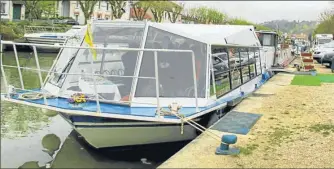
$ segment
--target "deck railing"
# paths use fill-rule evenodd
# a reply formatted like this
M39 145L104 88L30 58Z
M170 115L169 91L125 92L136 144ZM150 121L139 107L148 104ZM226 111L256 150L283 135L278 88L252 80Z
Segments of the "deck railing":
M47 26L24 26L24 32L25 34L34 33L63 33L69 30L69 28L67 27L63 27Z
M45 85L47 80L50 76L51 73L58 73L60 72L51 71L56 64L54 63L50 70L44 70L40 68L38 55L37 52L36 47L48 47L64 49L64 48L85 49L90 49L89 47L67 46L44 45L40 44L24 43L16 43L10 42L12 43L1 41L0 48L1 52L3 45L13 45L14 53L17 66L7 65L3 65L3 57L2 52L0 53L1 59L1 70L7 95L10 99L10 91L9 86L4 68L14 68L18 69L19 78L20 80L21 88L13 88L16 89L34 92L43 94L44 105L48 105L46 96L48 93L44 91L34 91L25 89L24 83L22 75L21 69L37 71L40 85L42 90ZM160 108L159 85L158 58L159 57L158 52L172 52L191 53L192 61L192 69L194 85L194 93L196 109L196 112L199 112L198 106L198 102L197 83L196 77L195 56L193 50L181 50L159 49L150 49L128 48L113 48L93 47L97 50L102 49L102 50L121 51L137 51L142 53L144 52L154 52L154 67L155 77L146 77L134 76L112 75L102 75L107 77L127 77L149 79L153 79L155 80L157 108L157 113L160 118ZM35 60L36 62L36 69L33 68L23 67L20 66L19 60L16 49L16 45L28 46L32 46ZM93 60L91 60L90 64L92 67L92 73L60 73L66 75L86 75L94 77L93 79L94 87L94 94L96 98L97 107L97 111L101 113L99 95L97 91L96 77L101 75L96 73L93 67ZM42 72L47 72L48 74L44 82L43 83ZM185 57L188 55L183 55L181 56ZM63 97L62 95L57 97ZM59 54L56 59L57 61ZM143 57L143 54L140 56Z

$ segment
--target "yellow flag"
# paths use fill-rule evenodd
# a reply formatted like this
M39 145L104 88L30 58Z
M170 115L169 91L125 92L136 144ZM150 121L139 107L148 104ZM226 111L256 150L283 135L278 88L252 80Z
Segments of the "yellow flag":
M94 47L93 43L93 39L91 29L91 25L89 24L87 24L87 28L84 40L85 40L86 43L91 47L90 49L93 56L94 61L95 60L97 59L96 50L92 48Z

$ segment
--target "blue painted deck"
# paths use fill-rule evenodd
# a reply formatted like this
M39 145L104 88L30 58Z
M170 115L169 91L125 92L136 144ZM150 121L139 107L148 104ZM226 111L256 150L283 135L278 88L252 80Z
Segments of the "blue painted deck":
M124 105L113 104L109 103L100 103L100 108L102 113L112 114L127 115L139 116L150 117L155 117L156 107L132 107ZM79 104L81 106L74 106L68 102L66 98L47 98L48 106L65 109L74 110L78 110L90 112L95 113L97 110L97 105L95 101L89 101L85 103ZM240 94L229 97L223 97L217 100L212 104L205 107L199 107L200 112L204 111L228 102L241 97L245 97L249 94L255 91L256 89L253 91L248 93L244 93L244 95ZM196 114L195 107L182 107L179 112L187 117ZM44 105L44 99L37 100L22 100L24 101L32 103ZM265 83L269 79L268 75L263 75L263 79L259 82L258 87ZM20 100L17 95L12 97L12 99ZM178 117L172 116L164 116L167 118L172 118L174 119ZM29 91L21 91L17 93L29 93ZM41 89L35 89L35 91L39 91Z

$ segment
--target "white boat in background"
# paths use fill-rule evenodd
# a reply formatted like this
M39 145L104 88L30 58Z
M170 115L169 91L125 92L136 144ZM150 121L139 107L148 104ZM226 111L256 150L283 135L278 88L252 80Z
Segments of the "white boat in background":
M79 32L80 39L75 41L71 39L63 46L43 84L40 67L37 66L42 86L37 86L33 89L26 89L21 81L21 87L8 84L5 72L2 72L7 92L2 99L6 101L57 111L89 144L96 148L129 146L189 140L194 139L197 135L196 129L184 121L192 120L206 127L211 125L223 116L223 110L229 103L242 98L246 95L252 93L270 77L268 71L273 63L274 55L261 56L262 47L253 26L185 24L124 21L93 21L92 26L94 43L97 55L95 59L84 38L85 29ZM1 68L7 67L14 68L14 66L3 65L1 61ZM18 70L25 69L22 65ZM38 63L38 56L34 57ZM32 97L36 92L40 94ZM30 46L39 46L34 43ZM38 45L45 47L49 45Z
M265 68L270 68L273 66L282 63L279 63L277 58L278 54L277 48L278 42L278 34L275 32L271 31L259 30L260 31L256 31L257 35L262 46L261 55L262 58L265 62L266 63Z
M40 44L47 45L63 45L68 38L73 37L81 30L87 26L82 26L74 25L76 26L72 26L72 28L65 32L61 32L61 31L65 31L64 28L50 27L33 26L29 26L25 27L25 32L24 37L28 43ZM45 47L37 47L38 50L44 52L59 52L59 49L55 48Z

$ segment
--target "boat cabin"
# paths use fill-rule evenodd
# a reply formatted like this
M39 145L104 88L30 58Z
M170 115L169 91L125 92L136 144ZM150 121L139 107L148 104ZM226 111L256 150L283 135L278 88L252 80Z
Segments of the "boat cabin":
M256 31L256 33L260 42L262 47L263 47L263 51L261 51L261 56L263 57L262 59L266 61L265 68L269 68L277 64L277 60L275 60L277 53L278 40L278 35L277 33L272 31L268 31L260 30L261 31Z
M60 52L60 56L53 68L54 73L49 77L44 89L53 94L68 97L75 93L83 93L92 96L97 91L100 102L129 104L134 107L141 106L151 106L157 103L157 96L161 106L167 106L175 101L184 106L194 107L196 102L198 107L205 107L224 95L248 82L262 73L259 48L261 46L252 26L212 25L181 24L142 22L113 22L93 21L92 26L94 47L106 49L96 49L96 58L94 60L91 49L76 49L66 48ZM158 51L127 51L126 48L137 49L144 49L171 50L166 52ZM159 96L156 95L156 90L155 72L158 72L159 90ZM83 30L81 40L81 46L87 46L83 39L85 34ZM92 73L98 75L95 88ZM155 70L155 56L157 56L157 70ZM197 97L195 93L195 84L197 88ZM193 65L192 58L192 53L195 59ZM195 71L192 70L195 65Z

